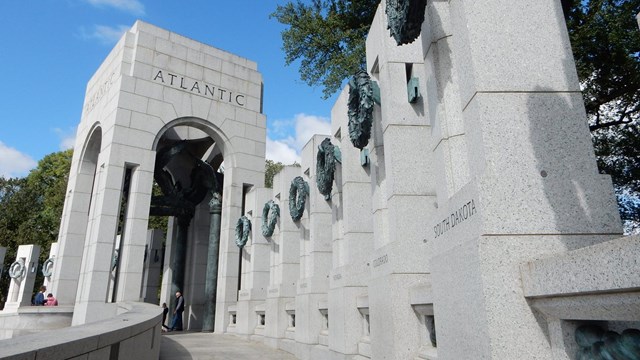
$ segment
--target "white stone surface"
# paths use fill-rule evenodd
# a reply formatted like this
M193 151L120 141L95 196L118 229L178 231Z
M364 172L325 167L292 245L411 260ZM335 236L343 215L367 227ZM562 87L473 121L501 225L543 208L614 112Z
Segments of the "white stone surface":
M527 297L541 297L584 294L591 294L607 292L622 292L633 291L640 286L640 271L637 259L640 248L640 236L629 236L578 249L562 254L525 263L520 267L525 295Z
M50 247L48 259L52 259L54 261L54 265L52 267L52 271L55 264L55 258L57 257L58 249L58 244L57 242L53 242ZM47 293L51 292L51 287L50 283L51 279L52 276L44 276L43 285L44 286L49 290ZM0 263L2 263L2 259L4 255L1 248L0 250Z
M40 247L37 245L20 245L17 250L15 262L19 262L24 264L22 275L15 278L10 278L9 290L6 299L2 313L15 313L22 307L31 306L32 296L38 265L40 252ZM7 272L12 268L10 267Z

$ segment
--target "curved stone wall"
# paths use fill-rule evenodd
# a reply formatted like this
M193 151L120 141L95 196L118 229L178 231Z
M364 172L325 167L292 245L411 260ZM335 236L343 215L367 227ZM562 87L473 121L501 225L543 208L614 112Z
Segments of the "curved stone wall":
M119 315L111 319L103 321L51 331L45 335L41 333L21 336L12 339L0 340L0 359L67 359L79 357L97 359L158 359L160 348L161 324L161 308L155 305L143 303L118 303Z
M71 326L74 306L26 306L17 309L16 312L0 312L0 340L8 339L31 334L47 332Z

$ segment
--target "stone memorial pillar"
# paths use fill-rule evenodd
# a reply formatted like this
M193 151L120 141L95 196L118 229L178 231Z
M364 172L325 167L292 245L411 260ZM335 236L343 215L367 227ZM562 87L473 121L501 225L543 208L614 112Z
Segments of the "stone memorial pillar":
M420 319L413 310L409 291L397 291L429 283L430 267L424 256L431 250L425 240L424 221L435 216L436 190L433 148L436 144L431 141L432 127L426 114L427 103L423 95L426 82L434 80L425 76L420 38L409 44L398 46L390 35L383 1L379 7L367 37L367 66L373 80L378 82L380 89L380 105L374 115L372 138L369 145L371 156L371 180L373 204L374 249L369 258L371 276L369 284L368 304L370 314L371 352L380 358L393 359L409 359L417 352L421 344Z
M147 231L147 244L145 249L142 292L141 297L144 302L155 304L158 304L158 291L160 287L160 277L162 269L163 241L164 235L162 230L156 229L151 229Z
M20 245L17 250L16 259L9 267L6 271L11 279L6 301L3 311L5 313L17 312L19 307L31 306L33 295L34 285L36 274L38 267L38 258L40 254L40 247L37 245Z
M427 242L433 244L433 251L424 254L430 262L437 336L438 359L550 359L555 358L545 320L529 306L523 292L519 266L525 262L597 243L619 236L622 230L609 176L598 174L579 85L560 1L531 2L526 8L519 3L500 0L485 2L455 0L447 3L429 4L422 35L430 46L425 52L425 68L438 73L434 86L427 86L427 103L444 104L447 108L428 113L436 123L453 122L447 113L460 113L464 129L466 148L462 157L446 153L446 146L437 161L444 162L444 169L459 169L458 159L468 159L468 180L462 187L448 185L465 179L465 173L435 174L440 177L437 193L437 215L426 219L425 234ZM434 131L431 144L440 144L446 136ZM449 175L453 180L442 180Z
M241 287L238 293L238 301L236 311L236 333L247 339L253 335L256 327L259 323L259 316L255 310L256 306L264 303L269 283L270 252L275 234L283 217L288 215L287 209L280 207L280 217L276 225L273 236L266 237L262 234L261 227L263 219L263 209L265 205L272 197L272 189L255 187L246 194L245 206L246 210L245 215L251 220L252 226L250 238L242 250L242 264Z
M309 174L308 178L310 190L309 199L309 211L304 214L300 222L304 229L304 237L300 245L300 279L297 285L297 294L295 300L295 318L289 320L295 324L295 336L296 346L294 352L299 359L320 358L327 358L329 355L326 347L318 354L319 335L323 328L324 317L317 305L328 302L329 276L332 260L332 210L331 205L333 200L326 200L324 195L319 192L316 180L318 176L316 167L317 161L318 148L328 136L324 135L314 135L303 148L301 154L301 165L304 172ZM335 168L341 165L335 162Z
M55 296L56 294L52 292L51 280L53 276L53 272L58 251L58 242L51 243L51 245L48 259L43 263L42 268L42 272L44 279L43 285L47 288L47 293L51 292Z
M301 167L286 166L274 177L273 190L281 209L280 225L272 237L270 257L270 278L265 307L264 343L274 348L279 348L285 336L285 332L289 325L289 321L286 307L288 303L293 304L295 300L296 288L299 276L300 241L304 236L304 229L299 221L294 222L289 213L289 192L292 180L297 176L301 175ZM304 212L309 212L309 200L307 196Z
M340 148L343 163L337 166L331 202L332 210L332 269L329 275L328 310L329 321L325 321L325 335L319 337L320 343L328 344L333 357L346 359L358 354L358 344L366 339L365 324L367 320L358 309L358 299L366 299L368 281L370 274L369 259L373 246L373 231L370 171L370 167L360 165L360 150L352 145L349 137L347 112L348 86L340 94L331 112L332 126L332 143Z

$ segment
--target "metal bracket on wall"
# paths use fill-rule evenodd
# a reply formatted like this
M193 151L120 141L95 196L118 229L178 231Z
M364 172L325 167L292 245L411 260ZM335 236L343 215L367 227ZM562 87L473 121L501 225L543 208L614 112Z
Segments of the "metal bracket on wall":
M416 103L419 97L420 97L419 86L419 79L415 77L411 77L408 82L407 84L408 102L411 103Z
M360 162L362 167L368 166L369 162L369 151L367 148L363 148L360 152Z

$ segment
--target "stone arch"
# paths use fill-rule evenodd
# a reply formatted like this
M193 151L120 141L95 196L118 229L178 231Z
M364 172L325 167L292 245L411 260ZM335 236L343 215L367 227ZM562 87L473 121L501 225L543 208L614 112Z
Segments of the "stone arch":
M51 289L56 296L60 304L73 304L76 299L78 285L81 281L75 280L82 277L81 268L88 227L90 210L93 203L99 156L102 148L102 128L100 123L96 122L88 132L80 152L73 155L78 158L76 169L72 169L69 181L64 212L76 214L72 216L63 216L59 241L58 255L55 261ZM70 232L69 229L77 229Z
M232 143L223 130L214 124L206 120L196 117L179 117L167 123L159 130L153 143L152 150L157 151L160 141L167 131L178 126L190 126L202 131L212 138L217 146L219 146L222 153L223 158L227 161L230 166L234 166L236 161L234 155L233 157L234 152Z

